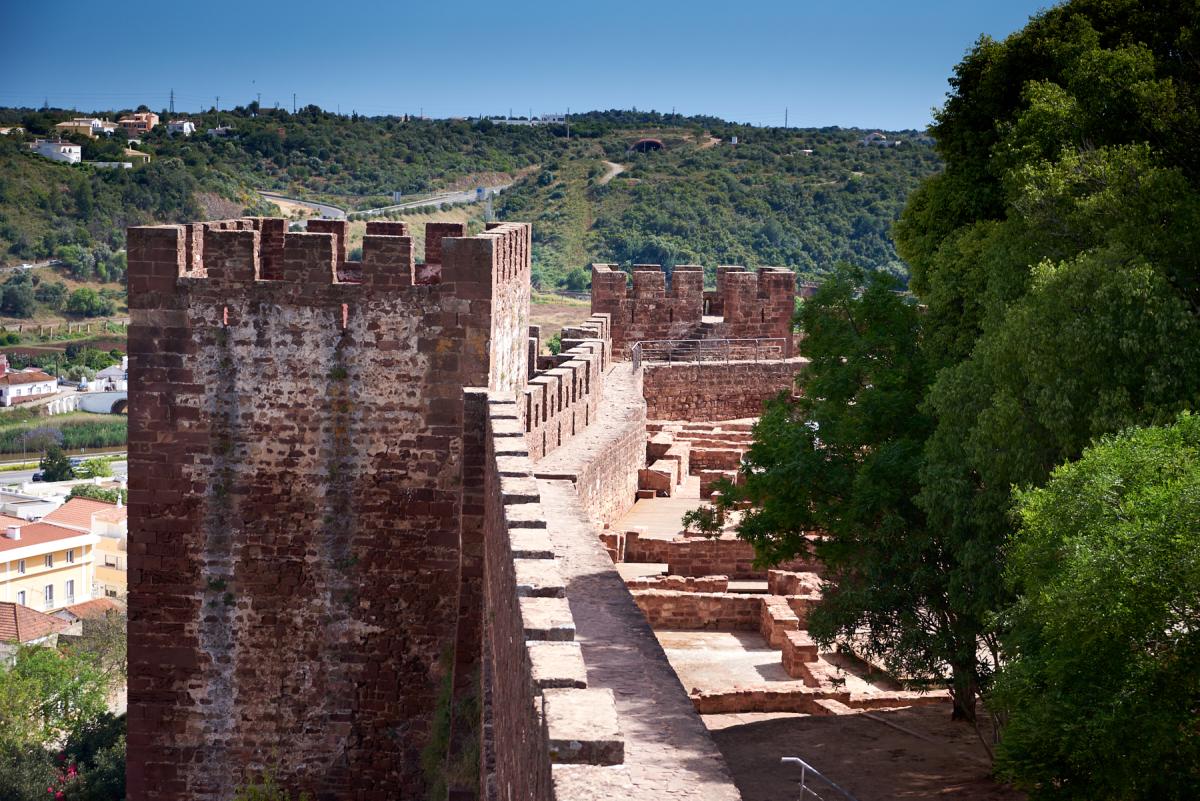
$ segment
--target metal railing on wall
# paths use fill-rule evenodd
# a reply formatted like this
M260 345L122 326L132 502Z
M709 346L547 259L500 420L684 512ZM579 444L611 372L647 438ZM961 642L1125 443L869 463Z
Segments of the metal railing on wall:
M647 340L634 343L631 347L631 358L633 369L638 369L643 362L688 363L722 363L734 361L755 361L785 358L787 341L783 338L762 338L758 339L704 339L682 340Z
M780 763L801 767L801 773L799 781L800 801L806 801L814 798L820 801L827 801L827 797L843 799L847 801L859 801L853 795L826 777L806 762L798 757L782 757ZM813 779L817 781L823 795L815 790Z

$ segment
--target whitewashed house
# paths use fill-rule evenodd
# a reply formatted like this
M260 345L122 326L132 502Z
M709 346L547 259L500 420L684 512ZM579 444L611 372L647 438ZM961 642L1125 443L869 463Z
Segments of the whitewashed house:
M82 149L79 145L68 142L48 140L36 140L32 147L38 154L54 161L76 164L82 160Z

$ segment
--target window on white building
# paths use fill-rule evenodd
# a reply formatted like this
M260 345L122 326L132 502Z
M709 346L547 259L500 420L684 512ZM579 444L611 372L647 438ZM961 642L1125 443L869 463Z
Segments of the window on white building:
M68 563L75 563L75 552L72 548L71 550L66 551L66 559Z
M74 603L75 589L75 584L74 580L67 580L65 583L65 593L66 603L69 605Z
M26 593L24 590L16 592L16 603L19 605L25 605Z
M46 554L44 558L45 567L49 568L54 566L53 554Z
M104 565L107 567L111 567L115 568L118 566L117 557L113 555L105 554L104 559Z
M54 588L52 584L47 584L44 589L44 603L46 610L54 607Z
M25 574L26 570L26 563L23 559L18 561L18 574Z

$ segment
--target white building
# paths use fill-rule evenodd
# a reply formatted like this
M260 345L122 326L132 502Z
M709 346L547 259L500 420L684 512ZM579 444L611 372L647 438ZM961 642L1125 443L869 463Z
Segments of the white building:
M0 406L12 406L42 396L54 395L58 390L57 379L36 368L29 368L19 371L9 371L6 358L0 355Z
M218 126L218 127L207 129L207 134L211 136L220 137L226 137L234 134L235 130L233 126L223 125Z
M73 164L79 163L82 159L82 146L67 142L47 140L36 140L33 145L33 149L39 154L51 160Z
M184 136L189 136L196 132L196 127L194 123L188 120L172 120L168 122L168 131L170 135L181 134Z

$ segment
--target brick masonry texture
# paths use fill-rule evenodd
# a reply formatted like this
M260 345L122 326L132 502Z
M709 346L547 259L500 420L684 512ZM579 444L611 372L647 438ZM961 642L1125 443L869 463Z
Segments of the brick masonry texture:
M640 531L625 532L624 561L636 563L665 563L669 565L668 571L671 575L692 576L724 575L733 580L762 579L767 577L767 570L754 567L754 546L742 540L726 537L716 539L680 536L670 540L641 536ZM816 572L817 564L804 559L779 566L784 570Z
M200 224L129 229L129 289L131 298L129 792L130 799L228 799L245 776L278 759L281 782L324 798L411 797L425 791L420 766L439 689L451 668L460 614L481 615L480 536L460 526L475 510L464 509L463 386L486 386L515 395L526 373L529 227L507 223L472 239L443 239L442 284L417 284L408 236L366 235L361 263L345 260L343 229L291 235L278 220L244 219Z
M703 291L703 268L692 265L676 265L671 274L669 287L666 274L659 265L634 265L631 286L629 276L613 265L593 264L592 269L592 313L609 313L612 323L613 355L618 360L628 359L629 347L641 340L677 340L715 338L747 339L778 338L785 340L785 356L791 356L791 322L796 292L796 278L790 270L764 267L754 273L739 267L718 267L718 288L714 294ZM704 315L721 315L721 321L705 326Z
M600 525L610 523L623 515L633 503L638 487L638 471L645 467L646 451L646 408L641 389L641 372L629 370L627 364L610 368L604 380L604 396L592 425L569 440L571 445L550 453L535 463L535 473L539 478L568 479L574 483L580 503L592 521Z
M581 337L570 341L572 345L561 352L552 367L534 370L520 397L521 416L525 427L526 441L532 458L538 461L589 426L596 416L603 394L605 375L610 365L611 353L608 338L608 315L595 315L580 327L569 331Z
M644 365L643 390L647 403L647 417L652 420L699 421L716 421L760 416L764 401L794 389L796 376L808 363L808 359L794 358L785 360L739 361L724 363L679 364L649 363Z

